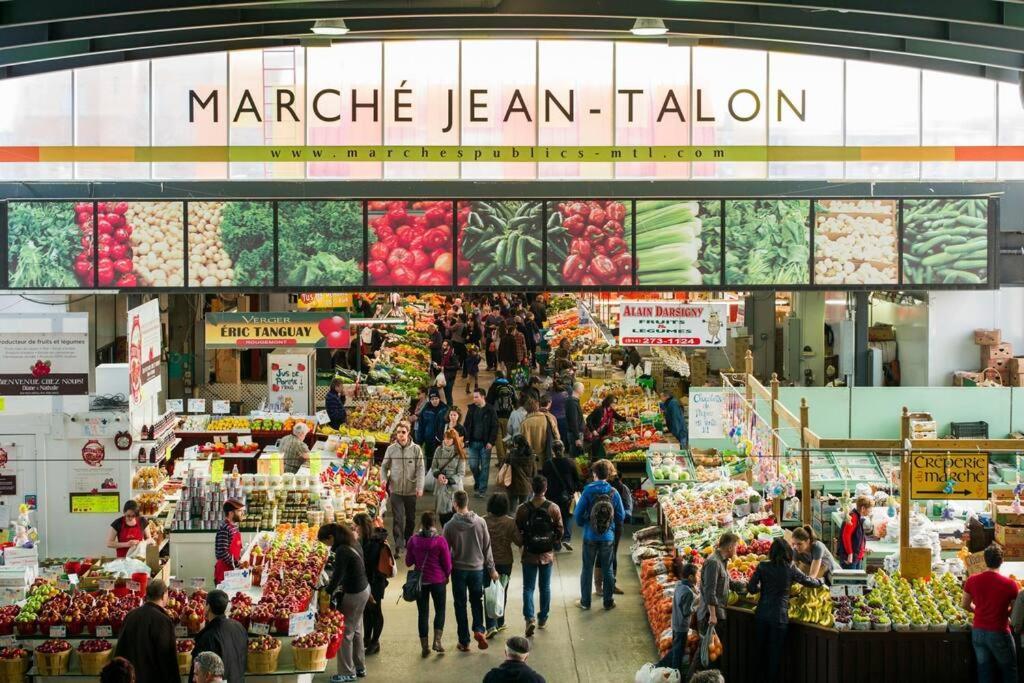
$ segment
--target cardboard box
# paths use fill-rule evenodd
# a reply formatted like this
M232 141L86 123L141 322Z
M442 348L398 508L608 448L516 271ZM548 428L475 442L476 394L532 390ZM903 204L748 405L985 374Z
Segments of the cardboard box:
M982 369L989 367L994 367L994 362L1000 360L1007 361L1013 357L1012 343L1004 342L997 345L980 346L980 359Z
M1024 549L1024 526L1016 526L1001 524L998 521L995 526L995 538L998 543L1005 547L1009 547L1018 546Z
M967 556L964 561L968 577L986 570L987 566L984 559L984 551L978 551Z
M980 329L976 329L974 332L974 338L975 344L983 346L993 346L1001 344L1001 330L997 329L990 330Z
M983 380L983 373L971 371L962 370L953 372L953 386L975 386Z
M1014 527L1024 527L1024 512L1018 513L1014 513L1012 505L993 503L992 507L993 517L998 524Z

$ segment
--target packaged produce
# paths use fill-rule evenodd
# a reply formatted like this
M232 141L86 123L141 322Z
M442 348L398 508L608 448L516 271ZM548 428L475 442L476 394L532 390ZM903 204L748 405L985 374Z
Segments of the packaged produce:
M721 285L721 201L637 200L635 221L637 285Z
M903 201L903 235L904 243L903 258L904 284L982 284L988 280L988 200L984 198L961 199L908 199Z
M731 285L785 284L809 284L809 221L810 205L807 200L726 200L725 205L725 262L726 266L724 284Z
M631 286L633 266L630 244L632 237L632 218L629 203L617 200L566 200L549 202L547 209L547 284L589 286L612 285Z
M513 286L541 286L543 282L542 261L543 242L542 203L537 201L460 201L458 205L459 239L459 284Z
M815 266L814 279L816 284L841 284L854 285L898 283L898 235L897 200L882 200L822 200L817 202L815 213Z
M370 285L381 285L449 287L453 285L452 233L454 204L450 201L426 201L392 200L388 201L369 201L367 205L370 234L367 268Z

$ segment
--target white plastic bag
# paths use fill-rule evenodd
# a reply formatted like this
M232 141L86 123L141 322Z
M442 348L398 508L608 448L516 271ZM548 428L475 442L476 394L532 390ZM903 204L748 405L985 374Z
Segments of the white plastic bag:
M492 580L489 585L485 588L484 595L484 605L487 618L497 619L504 616L505 589L500 576L498 581Z
M436 387L441 388L447 387L446 386L447 381L443 372L439 372L436 377L434 383Z
M657 667L651 663L645 663L637 672L635 676L635 683L680 683L681 679L678 671L667 667Z

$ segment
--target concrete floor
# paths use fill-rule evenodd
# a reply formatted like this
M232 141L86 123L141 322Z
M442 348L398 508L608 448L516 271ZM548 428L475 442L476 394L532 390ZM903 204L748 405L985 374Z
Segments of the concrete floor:
M578 529L574 529L574 551L557 554L552 580L552 605L547 628L535 632L529 663L551 683L569 683L589 681L597 683L631 683L639 666L658 657L639 593L639 579L628 555L630 528L620 545L618 582L626 594L616 597L616 609L605 612L597 595L592 600L593 609L585 613L573 604L580 596L581 535ZM367 658L368 681L466 682L482 680L487 671L503 662L503 642L507 637L524 634L525 624L522 614L522 575L517 553L510 584L507 610L507 629L492 639L488 650L479 652L474 643L471 653L458 653L454 611L449 587L444 642L446 654L421 658L417 629L416 604L398 601L406 570L403 557L399 564L399 575L390 584L384 600L384 625L380 653ZM454 401L463 407L468 404L464 381L455 386ZM479 514L485 514L485 501L471 496L471 506ZM419 510L431 509L434 499L428 494L420 500ZM325 683L336 670L330 662L327 674L316 677L317 683ZM480 383L484 388L491 384L490 373L481 372ZM391 529L390 516L386 520L386 528ZM491 465L492 481L497 468Z

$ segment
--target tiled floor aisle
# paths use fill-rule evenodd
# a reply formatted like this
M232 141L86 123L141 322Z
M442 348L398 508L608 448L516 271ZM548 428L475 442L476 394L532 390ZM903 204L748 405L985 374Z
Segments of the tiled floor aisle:
M529 663L551 683L569 683L589 681L595 683L631 683L638 667L655 657L653 641L639 595L639 579L628 557L628 542L624 539L620 547L619 582L626 594L617 597L617 609L607 612L600 608L600 597L594 596L595 609L584 613L573 604L579 596L580 551L581 547L579 531L574 529L575 552L558 554L552 581L552 609L547 628L536 632ZM488 651L458 652L453 609L450 589L444 643L448 653L421 659L417 632L415 603L397 602L405 574L404 557L400 563L399 576L391 582L384 600L385 623L380 653L367 658L368 681L403 681L459 683L481 681L485 673L503 660L503 640L509 636L523 633L521 568L517 561L513 571L507 608L509 629L495 637ZM455 403L464 406L468 404L463 381L455 389ZM484 514L485 501L471 497L471 504L478 514ZM433 505L432 497L425 494L419 507L424 510ZM490 386L490 373L481 373L481 386ZM317 683L329 681L329 675L316 677ZM334 663L328 663L328 673L335 673ZM497 466L491 466L492 480Z

